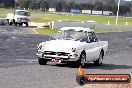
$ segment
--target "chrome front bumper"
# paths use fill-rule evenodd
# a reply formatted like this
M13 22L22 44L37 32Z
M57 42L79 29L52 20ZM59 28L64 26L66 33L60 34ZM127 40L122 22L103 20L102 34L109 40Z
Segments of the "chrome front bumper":
M80 57L71 55L67 56L63 56L51 55L43 55L43 53L39 54L35 54L40 58L42 58L50 60L53 59L61 59L70 61L74 61L78 60L78 58Z
M25 22L29 22L29 19L24 19L22 18L17 20L18 23Z

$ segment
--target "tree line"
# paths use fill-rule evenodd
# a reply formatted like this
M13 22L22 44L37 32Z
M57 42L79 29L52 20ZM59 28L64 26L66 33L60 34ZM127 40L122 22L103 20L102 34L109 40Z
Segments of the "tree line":
M49 8L52 7L56 8L57 13L58 12L62 12L62 11L66 12L70 12L70 11L73 7L74 9L87 10L91 10L106 11L112 11L114 15L115 14L116 16L117 8L117 4L112 0L104 0L100 1L98 0L94 3L78 3L71 1L73 2L68 2L65 0L2 0L7 2L0 2L0 7L2 7L2 6L6 8L18 8L18 7L22 9L24 8L26 9L35 10L48 11ZM131 14L131 7L132 7L131 3L127 3L123 5L120 5L120 9L119 14L123 16L127 14Z

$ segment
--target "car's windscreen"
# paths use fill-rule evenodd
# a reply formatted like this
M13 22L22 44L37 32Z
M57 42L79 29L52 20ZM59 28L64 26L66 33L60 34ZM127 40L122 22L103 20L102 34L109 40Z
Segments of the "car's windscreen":
M28 16L30 14L27 12L23 11L19 11L18 10L17 15Z
M56 35L54 37L55 39L59 39L70 40L77 40L81 37L85 36L87 34L85 32L79 31L67 30L63 30L65 31L61 31Z

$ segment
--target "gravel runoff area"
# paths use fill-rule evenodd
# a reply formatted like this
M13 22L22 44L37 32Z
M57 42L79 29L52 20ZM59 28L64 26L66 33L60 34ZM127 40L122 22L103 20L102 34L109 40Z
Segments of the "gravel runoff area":
M35 56L36 50L36 45L43 41L44 41L48 40L49 36L41 35L30 33L31 30L27 30L30 28L21 27L7 26L0 26L0 88L79 88L79 87L83 88L90 87L97 87L102 85L102 87L100 88L106 88L107 85L103 84L91 85L79 86L76 81L75 78L76 80L77 67L74 67L70 64L66 64L64 63L60 64L56 64L51 62L49 63L45 66L41 66L38 64L36 54ZM104 58L104 63L102 66L98 67L99 66L94 66L93 63L90 63L85 66L85 68L88 74L98 73L103 74L101 73L107 74L105 73L120 74L128 74L132 75L132 32L126 32L122 33L102 33L98 34L100 40L106 40L109 42L109 46L108 53ZM120 88L119 86L118 84L118 88Z

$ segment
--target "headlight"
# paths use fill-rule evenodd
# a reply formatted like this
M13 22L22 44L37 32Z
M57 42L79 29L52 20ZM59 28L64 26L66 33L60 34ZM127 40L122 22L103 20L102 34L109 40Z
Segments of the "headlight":
M42 53L42 45L37 45L37 53L40 54Z
M76 48L72 48L72 50L71 48L72 52L76 52Z
M42 45L37 45L37 49L39 50L42 49Z

